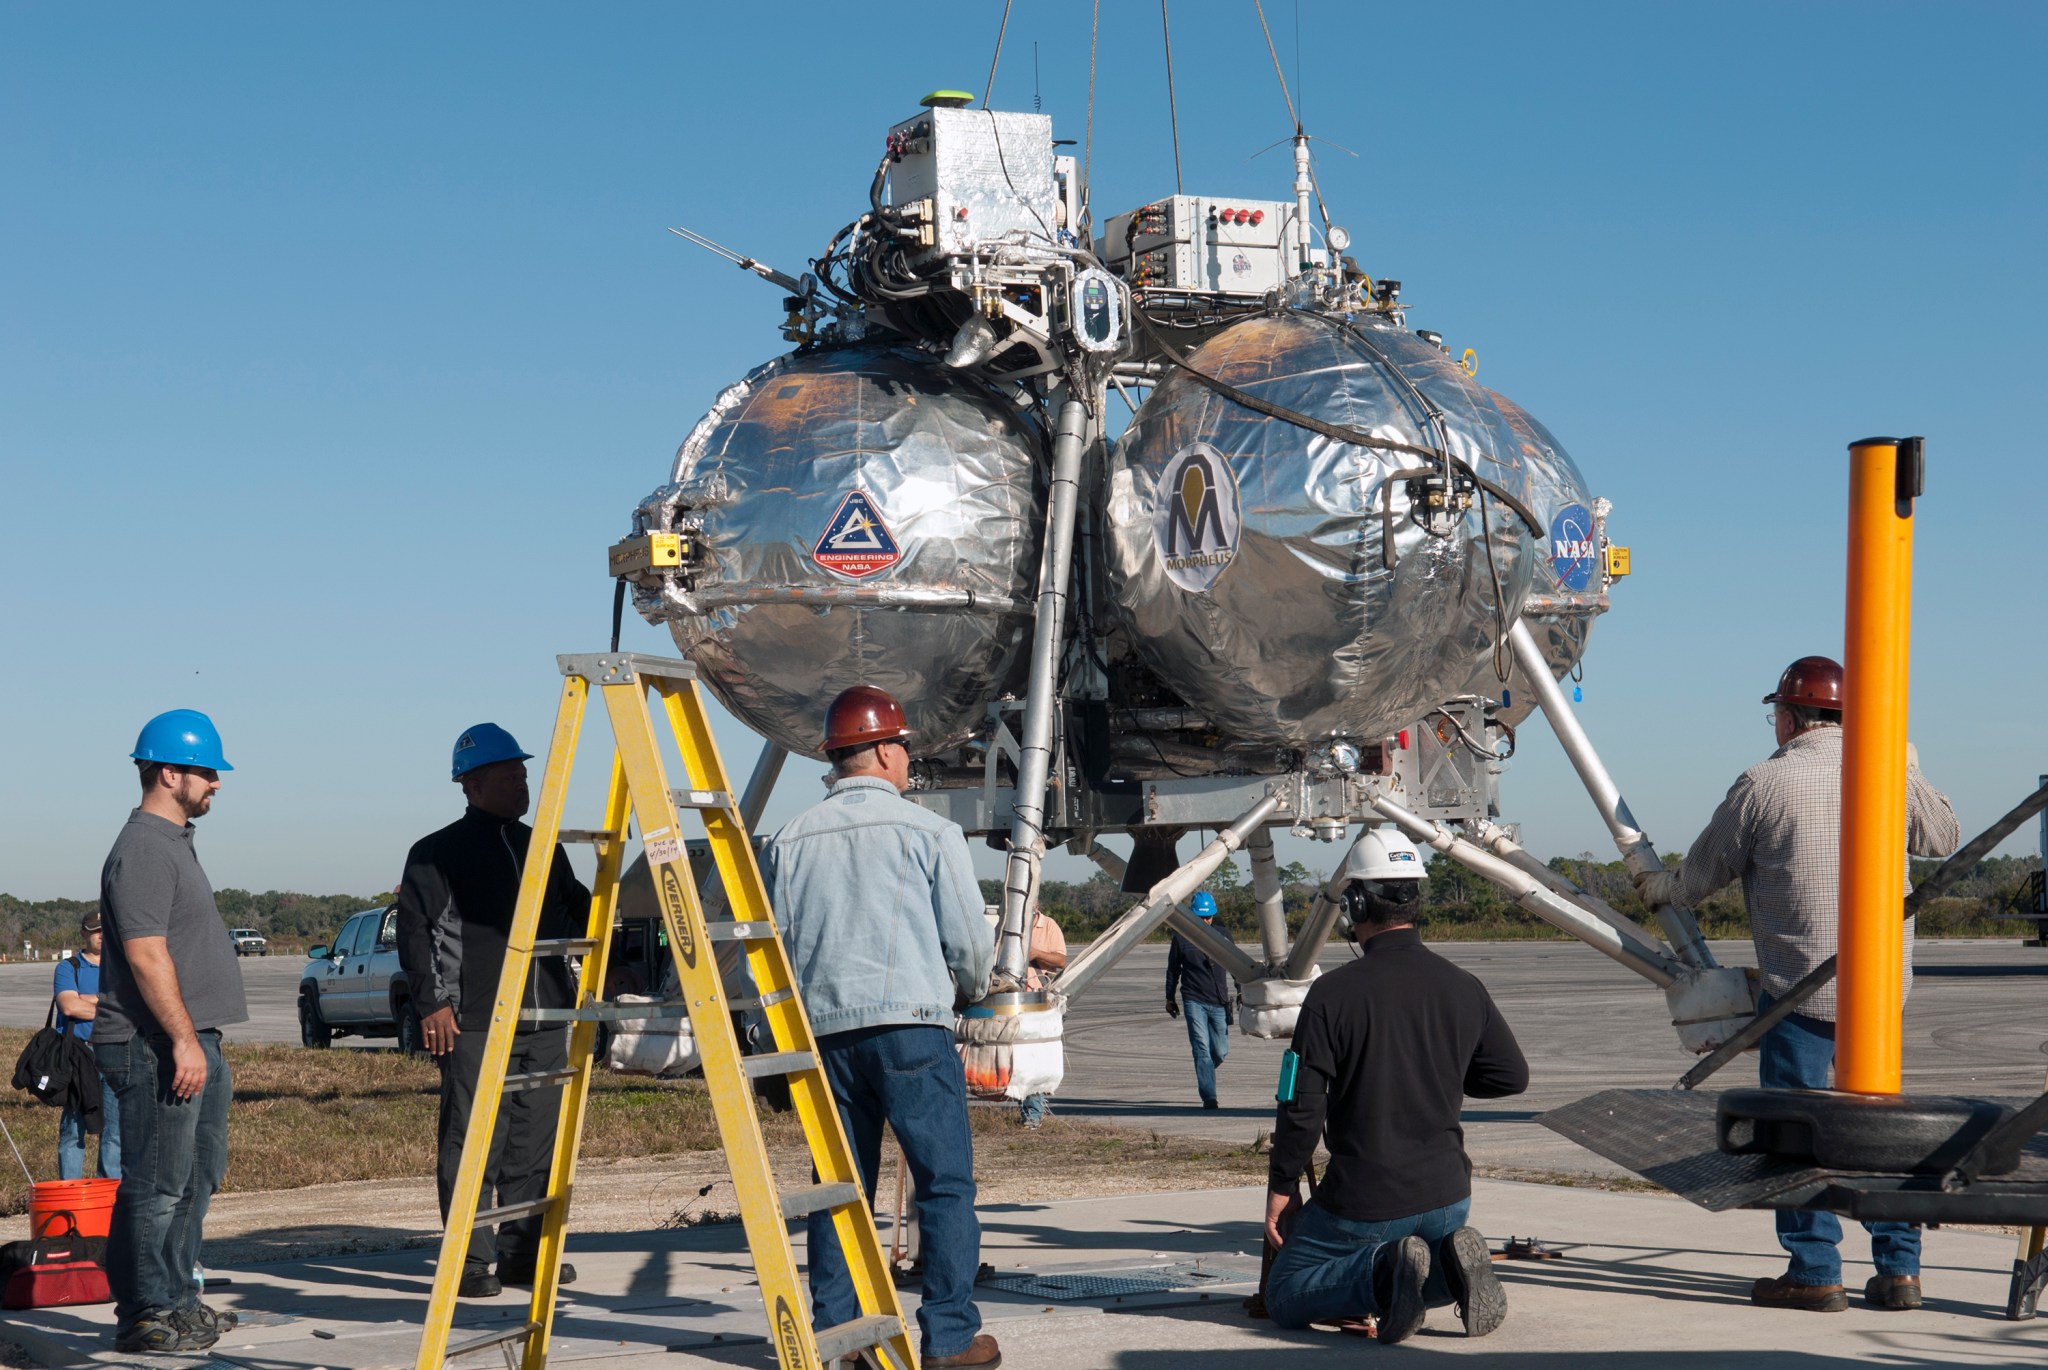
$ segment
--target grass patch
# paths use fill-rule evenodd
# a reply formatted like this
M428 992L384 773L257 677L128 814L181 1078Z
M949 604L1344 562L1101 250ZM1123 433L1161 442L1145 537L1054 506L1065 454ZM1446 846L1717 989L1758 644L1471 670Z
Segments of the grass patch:
M440 1076L431 1061L384 1051L228 1044L226 1054L236 1087L229 1123L229 1168L223 1192L283 1190L328 1183L431 1176ZM1013 1178L1183 1166L1262 1176L1266 1162L1253 1149L1054 1117L1036 1132L1020 1127L1015 1106L970 1109L978 1171ZM588 1160L642 1158L720 1150L709 1093L701 1080L660 1080L599 1072L593 1082L581 1153ZM11 1089L0 1095L0 1118L38 1179L55 1179L58 1110ZM766 1142L779 1151L803 1147L803 1139L794 1114L759 1111ZM2 1156L7 1179L0 1187L0 1217L25 1212L30 1190L12 1155ZM0 1061L13 1062L33 1034L30 1029L0 1029ZM885 1170L893 1163L894 1147L885 1147Z

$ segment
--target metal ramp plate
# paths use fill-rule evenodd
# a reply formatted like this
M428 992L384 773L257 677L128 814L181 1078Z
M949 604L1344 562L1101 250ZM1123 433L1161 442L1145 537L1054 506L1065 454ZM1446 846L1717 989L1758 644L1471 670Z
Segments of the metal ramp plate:
M1235 1270L1208 1262L1184 1262L1160 1265L1126 1266L1031 1272L1000 1273L981 1281L977 1287L1015 1295L1036 1302L1071 1302L1120 1299L1128 1296L1199 1293L1233 1284L1256 1283L1257 1270Z
M1538 1120L1549 1129L1711 1211L1750 1207L1825 1209L1863 1220L1939 1222L2038 1223L2048 1219L2048 1136L2037 1135L2027 1143L2019 1168L2010 1175L1980 1180L1963 1191L1943 1191L1939 1177L1914 1177L1827 1169L1807 1162L1754 1155L1726 1155L1718 1149L1716 1123L1719 1093L1647 1089L1606 1091L1543 1114ZM2002 1100L2023 1107L2025 1100Z

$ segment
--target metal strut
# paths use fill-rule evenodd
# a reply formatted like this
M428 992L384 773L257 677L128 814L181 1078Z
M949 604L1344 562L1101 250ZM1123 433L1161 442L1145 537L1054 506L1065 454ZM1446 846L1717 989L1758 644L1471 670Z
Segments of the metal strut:
M1631 876L1663 870L1662 862L1646 835L1636 824L1626 802L1561 691L1525 619L1518 619L1509 632L1514 655L1528 686L1607 825ZM1666 904L1653 910L1660 928L1680 959L1694 967L1711 968L1718 964L1701 935L1691 912Z
M1088 432L1087 409L1079 399L1069 397L1059 409L1054 443L1047 532L1039 580L1036 617L1013 804L1013 823L1004 881L1004 904L995 960L995 971L1021 984L1028 968L1029 915L1036 900L1039 872L1045 850L1044 822L1060 657L1062 653L1080 474Z

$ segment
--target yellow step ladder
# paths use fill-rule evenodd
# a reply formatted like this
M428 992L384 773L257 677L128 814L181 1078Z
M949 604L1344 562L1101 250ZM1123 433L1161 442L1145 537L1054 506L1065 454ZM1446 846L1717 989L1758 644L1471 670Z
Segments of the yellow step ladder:
M510 1365L514 1343L524 1343L519 1370L542 1370L547 1361L557 1284L600 1020L688 1014L770 1323L769 1338L784 1370L816 1370L837 1357L855 1358L880 1370L916 1370L917 1362L874 1223L773 916L749 838L715 743L692 665L681 660L615 652L559 656L564 681L517 901L415 1369L441 1370L452 1358L498 1346ZM680 999L668 1004L608 1005L601 998L630 813L639 825L678 980ZM472 1230L533 1214L543 1216L531 1307L524 1324L450 1342L457 1291ZM565 1085L547 1194L535 1202L478 1211L491 1135L506 1091ZM830 1210L862 1311L858 1319L814 1334L786 1223L822 1210ZM591 687L602 697L615 743L603 826L589 831L562 830L561 817ZM535 940L557 841L591 841L599 858L587 928L581 937ZM785 1077L819 1182L778 1190L756 1114L752 1080ZM524 1020L571 1023L567 1070L506 1078L515 1030ZM569 1010L521 1010L531 959L537 955L581 955L577 1005ZM701 816L730 917L707 923L682 829L685 809ZM752 997L727 999L712 947L723 941L741 944L754 989ZM689 783L670 790L649 706L650 690L666 712ZM773 1052L743 1057L730 1015L759 1008L772 1034Z

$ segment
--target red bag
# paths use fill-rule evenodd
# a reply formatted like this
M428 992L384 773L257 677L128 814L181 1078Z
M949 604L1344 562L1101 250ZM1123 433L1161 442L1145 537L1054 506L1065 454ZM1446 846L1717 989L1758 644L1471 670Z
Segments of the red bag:
M59 1213L47 1224L45 1235L33 1241L7 1244L8 1264L20 1263L6 1275L4 1285L0 1287L0 1308L23 1309L110 1302L112 1298L104 1268L87 1257L87 1239L78 1238L71 1213ZM56 1226L56 1218L64 1218L72 1227L69 1236L49 1236L47 1229Z

